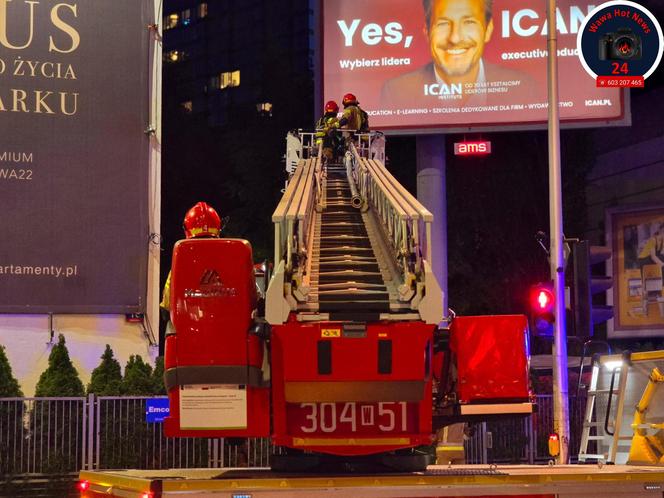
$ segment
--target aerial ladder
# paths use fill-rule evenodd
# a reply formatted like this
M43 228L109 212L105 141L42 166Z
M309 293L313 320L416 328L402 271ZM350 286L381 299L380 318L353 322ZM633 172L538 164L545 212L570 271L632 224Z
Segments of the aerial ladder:
M431 238L432 214L399 183L384 166L384 138L376 133L358 134L357 142L349 142L347 152L335 163L324 164L322 153L314 143L314 134L300 133L301 142L289 136L287 160L300 159L295 166L290 166L293 174L272 217L275 230L274 260L276 269L267 292L266 319L272 325L284 324L292 311L302 321L341 320L361 321L380 320L419 320L436 325L443 321L442 291L431 269Z

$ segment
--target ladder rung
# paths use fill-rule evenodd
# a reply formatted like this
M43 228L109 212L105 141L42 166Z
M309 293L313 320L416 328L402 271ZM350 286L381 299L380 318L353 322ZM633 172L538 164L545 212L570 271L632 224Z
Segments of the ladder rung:
M383 289L386 287L382 284L376 284L360 282L350 281L346 281L342 282L333 283L325 284L321 284L317 287L322 290L331 289L341 289L348 288L349 285L356 288L369 289Z
M348 269L345 270L319 271L319 276L334 276L347 277L351 278L354 276L381 276L380 272L375 272L359 270Z
M604 454L592 454L580 453L578 456L579 460L584 459L601 459L605 461L606 457Z
M590 395L594 396L598 394L606 394L610 393L619 394L619 392L616 388L612 391L609 389L598 389L600 390L589 391L588 390L587 395L592 396Z

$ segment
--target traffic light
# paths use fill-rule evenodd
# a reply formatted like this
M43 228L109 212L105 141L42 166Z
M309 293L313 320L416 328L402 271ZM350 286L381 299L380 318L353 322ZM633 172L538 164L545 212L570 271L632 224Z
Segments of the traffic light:
M529 294L529 305L532 331L535 335L542 336L553 336L553 326L555 319L555 295L552 282L543 282L531 286Z
M603 263L611 257L611 249L604 246L592 246L586 241L575 242L572 253L573 261L572 310L574 317L574 326L575 334L580 337L592 337L595 325L605 322L613 317L613 306L593 304L593 296L606 291L613 286L613 278L605 275L593 274L592 266Z

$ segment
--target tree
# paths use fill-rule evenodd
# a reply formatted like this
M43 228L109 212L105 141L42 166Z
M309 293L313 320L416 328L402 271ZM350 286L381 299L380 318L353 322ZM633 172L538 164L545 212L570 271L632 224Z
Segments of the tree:
M18 382L16 378L14 377L11 366L6 355L4 346L0 346L0 397L22 397L23 395Z
M25 405L22 400L9 401L5 400L0 406L0 432L4 437L0 438L0 475L8 475L19 471L20 465L14 457L16 450L22 443L21 432ZM18 382L14 376L3 346L0 346L0 397L15 398L24 396Z
M153 394L158 395L163 395L167 394L163 379L164 375L164 356L158 356L155 362L155 367L152 375L153 389Z
M58 343L53 347L48 360L48 367L41 375L37 384L35 396L40 397L62 397L64 396L81 397L85 395L85 390L77 371L71 361L65 343L65 338L61 333L58 339Z
M149 364L144 362L140 355L131 355L125 369L121 390L122 394L126 395L145 396L153 395L153 389L152 368Z
M121 394L122 376L120 363L114 357L111 347L107 344L104 352L101 357L101 363L92 371L91 380L87 387L87 394L93 393L99 396L116 396Z
M77 470L79 462L76 457L77 445L83 435L81 422L84 415L84 404L68 399L35 400L29 414L30 433L40 441L39 447L35 449L36 461L40 462L40 471L44 473L63 474ZM53 347L49 356L47 369L42 373L36 387L36 396L53 398L72 397L83 397L85 393L84 386L69 356L64 337L61 333L58 338L58 343Z

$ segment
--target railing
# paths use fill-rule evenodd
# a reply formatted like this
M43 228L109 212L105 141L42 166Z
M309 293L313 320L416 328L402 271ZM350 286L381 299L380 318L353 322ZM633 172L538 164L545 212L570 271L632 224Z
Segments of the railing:
M163 424L145 422L146 402L149 398L135 397L97 397L95 407L95 421L94 454L88 468L100 469L121 468L156 469L261 466L269 466L269 457L273 450L269 439L249 438L167 438L163 431Z
M68 397L70 398L0 398L0 475L52 474L64 474L76 471L84 465L88 451L87 426L89 420L86 411L86 398Z
M285 322L290 311L297 308L297 300L306 301L309 288L309 279L308 264L310 259L313 236L315 211L321 200L322 182L322 148L314 143L314 133L302 133L301 136L289 134L287 139L289 151L297 149L301 158L288 182L283 195L272 216L275 231L274 254L275 271L269 285L266 297L266 318L269 323L276 324ZM288 152L287 156L297 156L297 152Z
M395 258L399 260L404 271L404 281L409 277L408 272L418 274L422 271L421 263L423 258L431 264L431 225L433 221L433 215L393 177L381 162L362 155L367 149L359 149L351 144L351 149L354 159L353 177L359 186L362 196L380 218L391 243Z
M275 451L269 439L257 438L169 438L164 435L163 423L146 423L146 404L150 397L98 397L91 395L84 398L0 398L0 476L6 478L22 476L61 475L73 474L82 469L95 470L116 468L165 469L171 468L266 467L270 465L270 456Z
M431 236L433 216L414 196L395 179L380 160L375 158L370 137L364 141L360 135L357 145L351 144L350 149L352 168L348 168L351 180L358 186L361 198L378 218L380 227L391 251L391 255L400 271L399 300L404 301L411 301L413 308L419 310L422 318L429 323L439 323L443 316L441 291L431 271L432 259Z
M281 451L267 438L167 438L163 432L163 424L145 422L147 397L97 397L91 395L85 398L0 398L0 477L73 474L81 469L94 470L117 468L162 469L174 468L269 467L272 453ZM537 399L538 411L529 417L476 423L474 433L465 443L467 463L544 463L548 462L548 437L553 428L551 395L538 395ZM570 397L570 454L574 459L578 453L586 397Z
M316 157L300 160L277 207L273 213L272 220L275 226L275 247L274 260L276 265L284 259L287 272L292 271L297 257L299 263L307 256L306 252L309 242L311 224L315 208L320 197L321 167L321 151L319 147Z
M545 463L552 459L548 452L548 436L553 432L552 395L537 395L537 412L528 417L490 421L476 424L474 433L464 444L466 451L466 462L474 464L486 464L523 463L530 464ZM585 410L586 396L569 397L570 411L570 432L569 455L574 462L578 454Z

